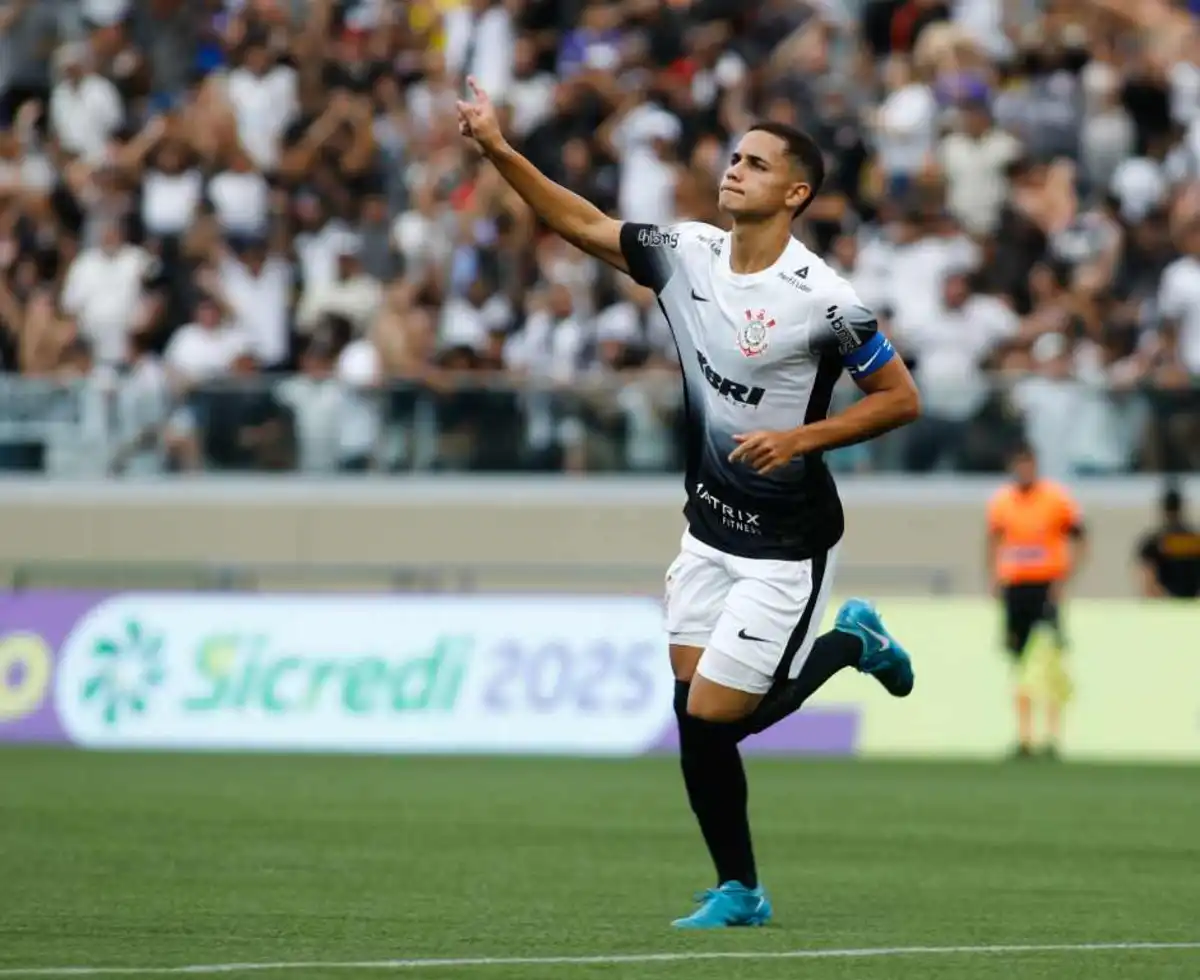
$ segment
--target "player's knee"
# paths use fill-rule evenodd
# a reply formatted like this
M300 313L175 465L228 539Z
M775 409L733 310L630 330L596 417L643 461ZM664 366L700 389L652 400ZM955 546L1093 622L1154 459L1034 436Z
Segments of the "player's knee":
M710 685L692 684L686 706L686 713L688 717L705 722L723 724L741 721L749 714L752 707L745 697L727 698L718 696L718 692L714 691Z

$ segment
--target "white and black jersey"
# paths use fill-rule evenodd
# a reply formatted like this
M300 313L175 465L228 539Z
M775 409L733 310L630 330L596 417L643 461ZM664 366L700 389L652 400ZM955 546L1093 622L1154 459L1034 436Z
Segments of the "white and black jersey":
M849 283L799 241L792 240L775 265L754 274L735 274L730 267L730 234L707 224L690 222L666 227L629 223L621 226L621 248L633 279L654 290L672 330L683 368L687 416L686 481L688 500L685 510L692 536L715 549L740 557L801 561L830 550L840 539L844 530L842 506L833 479L819 453L798 459L781 469L762 476L746 464L729 462L736 434L759 430L786 430L825 419L834 387L843 370L861 379L888 363L896 354Z

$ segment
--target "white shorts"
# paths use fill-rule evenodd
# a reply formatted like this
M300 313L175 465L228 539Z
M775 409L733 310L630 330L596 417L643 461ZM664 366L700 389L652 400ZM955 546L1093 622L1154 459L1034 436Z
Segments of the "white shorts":
M666 574L666 622L671 644L704 648L697 672L714 683L750 693L766 693L777 679L795 678L802 668L819 633L832 588L837 549L803 561L752 559L730 555L704 544L685 531L678 556Z

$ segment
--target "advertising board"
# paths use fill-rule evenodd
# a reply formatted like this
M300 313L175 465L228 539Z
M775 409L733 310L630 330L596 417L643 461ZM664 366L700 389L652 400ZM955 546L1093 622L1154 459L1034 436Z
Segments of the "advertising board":
M649 598L553 596L374 596L133 593L32 593L0 597L0 742L68 742L96 749L597 755L628 756L676 748L672 686L659 603ZM1012 745L1010 665L999 649L999 613L990 600L940 598L883 600L887 623L914 653L918 683L911 698L892 700L870 679L848 670L836 677L798 714L744 744L747 752L917 757L1001 757ZM1066 709L1064 754L1075 759L1200 760L1200 609L1193 605L1078 601L1066 606L1075 697Z

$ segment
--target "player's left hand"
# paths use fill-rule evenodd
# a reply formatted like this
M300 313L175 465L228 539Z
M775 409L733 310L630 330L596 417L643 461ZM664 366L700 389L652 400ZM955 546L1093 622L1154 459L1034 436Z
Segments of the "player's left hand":
M796 433L792 431L768 431L764 430L745 434L738 434L733 437L738 444L729 457L730 462L741 462L751 467L762 475L779 469L788 464L801 450Z

